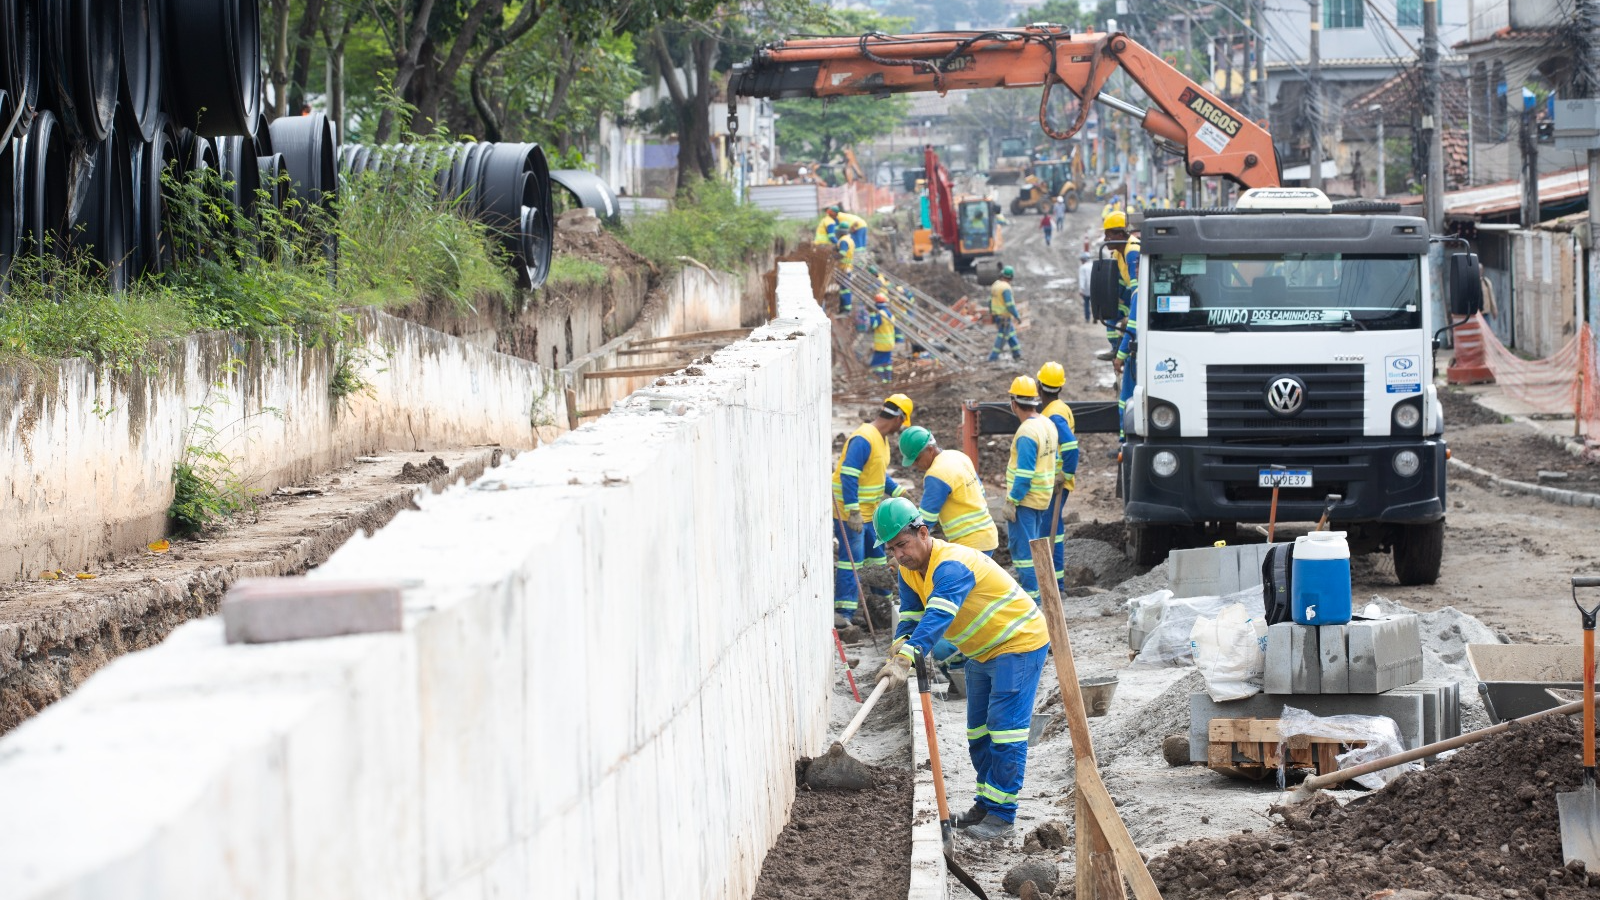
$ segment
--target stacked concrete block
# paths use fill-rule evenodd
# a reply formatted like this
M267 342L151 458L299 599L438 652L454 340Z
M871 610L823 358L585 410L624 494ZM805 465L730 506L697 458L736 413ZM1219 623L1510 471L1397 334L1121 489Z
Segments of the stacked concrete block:
M1380 619L1352 621L1347 627L1347 639L1351 692L1372 694L1386 692L1420 680L1423 674L1423 661L1417 619L1415 615L1395 615Z
M1317 626L1320 676L1320 694L1340 694L1349 692L1349 673L1346 630L1346 625Z
M1172 551L1169 560L1171 590L1176 598L1210 596L1224 596L1247 588L1262 585L1261 570L1265 554L1272 544L1242 544L1220 547L1211 547Z
M1341 715L1381 716L1392 719L1398 727L1406 748L1411 749L1459 735L1461 730L1459 710L1459 685L1452 681L1420 681L1383 694L1259 694L1243 700L1214 702L1205 691L1191 693L1190 740L1191 762L1206 762L1212 718L1281 718L1284 706L1292 706L1322 717Z
M1423 673L1421 643L1415 615L1399 615L1373 620L1357 620L1346 625L1308 626L1292 623L1278 623L1269 627L1263 690L1268 693L1300 694L1383 693L1420 680Z

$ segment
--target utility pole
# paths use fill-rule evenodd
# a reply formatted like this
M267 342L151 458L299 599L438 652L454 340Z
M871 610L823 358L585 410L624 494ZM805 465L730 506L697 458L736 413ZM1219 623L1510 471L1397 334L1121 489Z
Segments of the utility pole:
M1320 64L1321 0L1309 0L1310 21L1309 44L1309 72L1308 76L1310 139L1308 159L1308 186L1319 191L1322 187L1321 172L1322 164L1321 131L1322 99Z
M1369 106L1369 110L1377 112L1377 148L1378 154L1376 183L1377 187L1376 196L1381 199L1387 194L1386 167L1386 158L1384 108L1380 103Z
M1587 290L1580 291L1579 320L1587 320L1594 315L1594 292L1600 289L1600 149L1590 148L1587 152L1588 184L1588 273ZM1583 97L1600 98L1600 76L1596 67L1600 65L1600 9L1596 8L1595 0L1577 0L1578 23L1588 26L1585 35L1587 46L1583 47L1583 58L1579 60L1578 70L1582 76Z
M1537 226L1540 219L1537 184L1538 180L1537 145L1535 139L1534 111L1523 101L1519 92L1519 100L1523 105L1518 114L1519 121L1518 142L1521 159L1521 183L1520 221L1523 229L1531 229Z
M1425 190L1425 203L1427 222L1432 233L1441 233L1444 226L1443 203L1446 186L1443 169L1443 154L1440 130L1443 126L1438 51L1438 0L1423 0L1423 109L1422 134L1427 150L1427 168Z
M1264 0L1255 0L1253 18L1256 35L1256 73L1257 95L1259 103L1258 114L1261 124L1266 125L1269 119L1269 104L1267 96L1267 81L1265 72L1266 46L1264 12Z

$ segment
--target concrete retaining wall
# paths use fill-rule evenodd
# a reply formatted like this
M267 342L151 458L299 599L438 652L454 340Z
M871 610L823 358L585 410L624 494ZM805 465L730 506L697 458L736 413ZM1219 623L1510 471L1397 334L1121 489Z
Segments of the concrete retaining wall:
M18 366L0 370L0 446L5 447L7 488L0 496L0 577L15 578L58 567L72 569L137 548L166 534L173 467L191 445L213 446L235 459L234 471L264 492L347 462L353 456L392 448L415 449L483 444L530 447L538 443L537 427L548 427L550 437L565 423L564 401L552 370L477 347L414 323L368 312L357 321L370 357L359 370L372 391L335 400L328 387L339 361L331 348L300 348L288 342L246 343L227 333L199 334L171 346L156 375L110 376L88 360L67 360L51 372Z
M216 618L187 624L159 647L116 660L76 693L0 740L0 793L29 814L0 820L0 895L17 898L235 898L746 897L790 810L795 757L823 749L831 667L831 562L826 530L830 370L827 322L811 297L802 266L784 266L778 320L718 354L700 377L680 376L621 405L617 412L496 469L474 484L427 497L372 538L355 537L313 577L399 579L406 587L404 632L285 644L226 647Z

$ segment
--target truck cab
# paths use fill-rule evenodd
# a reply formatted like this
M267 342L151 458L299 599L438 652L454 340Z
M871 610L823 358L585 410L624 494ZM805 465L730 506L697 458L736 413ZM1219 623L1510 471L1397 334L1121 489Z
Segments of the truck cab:
M1428 229L1423 219L1386 212L1339 214L1321 193L1297 188L1247 191L1235 209L1211 212L1151 211L1144 223L1136 311L1136 386L1122 418L1126 437L1119 473L1131 551L1139 563L1158 563L1170 548L1230 534L1239 524L1269 521L1274 483L1278 485L1277 522L1317 521L1335 493L1330 522L1349 533L1352 551L1391 551L1401 584L1433 583L1439 574L1446 503L1446 453L1442 411L1433 382Z

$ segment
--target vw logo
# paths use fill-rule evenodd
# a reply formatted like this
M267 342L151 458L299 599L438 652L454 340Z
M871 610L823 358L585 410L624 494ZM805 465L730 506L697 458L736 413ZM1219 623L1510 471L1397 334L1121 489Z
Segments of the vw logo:
M1265 389L1264 401L1269 411L1278 417L1292 417L1303 409L1305 388L1303 382L1292 376L1283 376L1270 381Z

